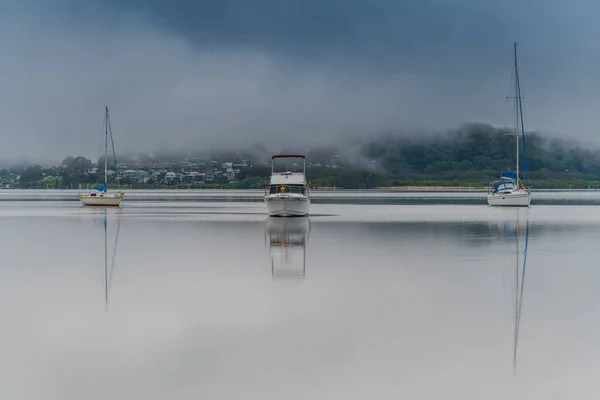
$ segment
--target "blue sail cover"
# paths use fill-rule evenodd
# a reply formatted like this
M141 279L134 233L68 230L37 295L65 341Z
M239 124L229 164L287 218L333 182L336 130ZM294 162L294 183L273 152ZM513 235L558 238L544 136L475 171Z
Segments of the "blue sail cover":
M510 179L512 180L516 180L516 173L511 171L506 172L502 173L501 177L504 178Z
M107 192L107 184L106 181L102 187L93 186L92 189L97 190L101 192Z

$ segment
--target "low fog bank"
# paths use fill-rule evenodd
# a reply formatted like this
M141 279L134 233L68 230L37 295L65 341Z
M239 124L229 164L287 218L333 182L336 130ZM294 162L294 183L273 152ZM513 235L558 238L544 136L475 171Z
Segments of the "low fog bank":
M153 151L117 152L118 163L152 162L159 163L180 162L186 160L199 160L224 162L244 159L250 163L264 164L270 162L271 156L277 154L298 154L305 155L308 163L341 166L358 170L385 173L394 164L407 162L418 163L418 158L435 162L465 162L476 163L486 159L499 161L504 157L507 162L512 162L514 155L514 137L510 136L511 130L505 127L498 127L483 123L466 123L455 128L446 130L404 129L388 130L366 135L349 134L343 135L338 140L322 139L316 143L307 138L303 143L299 137L296 143L283 143L274 140L265 142L237 141L228 145L204 146L165 146ZM584 152L591 158L595 160L599 151L589 143L547 135L540 132L528 132L526 136L529 148L527 156L536 158L540 150L565 153ZM18 167L34 164L49 167L59 165L65 157L84 156L102 168L104 157L76 154L66 154L52 162L43 162L33 159L23 159L18 162L0 162L3 168ZM109 152L109 159L112 163L112 156Z

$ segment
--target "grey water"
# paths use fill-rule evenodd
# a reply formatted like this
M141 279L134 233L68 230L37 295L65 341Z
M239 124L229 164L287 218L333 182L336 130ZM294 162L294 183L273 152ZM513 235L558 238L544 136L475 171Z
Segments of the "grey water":
M201 201L143 200L126 202L121 209L83 208L75 201L0 196L0 314L3 323L0 332L0 397L8 399L89 399L124 398L157 399L363 399L367 398L466 399L596 399L600 393L595 377L600 365L600 301L597 245L600 241L600 207L595 205L539 204L526 209L489 208L484 202L466 205L447 196L444 204L415 200L412 204L362 203L359 195L339 202L313 202L310 218L267 218L263 203L252 201L231 201L209 197Z

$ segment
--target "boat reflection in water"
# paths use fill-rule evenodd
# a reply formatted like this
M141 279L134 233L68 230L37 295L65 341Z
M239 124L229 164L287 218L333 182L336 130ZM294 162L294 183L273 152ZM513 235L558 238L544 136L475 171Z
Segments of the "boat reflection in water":
M306 245L307 247L310 231L310 219L307 217L287 218L268 217L266 227L266 241L270 250L272 277L304 277L306 268Z
M104 289L105 309L108 310L108 297L114 273L115 263L119 238L120 228L120 220L119 215L115 215L116 223L116 227L114 235L114 241L111 253L109 256L109 236L108 217L108 213L105 208L103 211L104 242ZM109 257L110 259L110 269L109 266Z
M528 242L529 234L529 222L527 219L524 234L524 246L521 270L519 272L519 267L521 264L519 258L520 252L519 247L520 237L520 229L517 229L517 254L515 296L515 322L514 345L513 367L513 371L516 375L517 365L517 355L519 332L522 311L523 297L525 284Z
M517 358L520 324L521 320L524 290L526 279L527 254L530 225L527 215L523 218L519 212L517 212L517 220L506 221L498 225L499 231L505 240L514 240L516 248L516 257L514 281L515 294L514 307L514 327L513 350L513 373L516 374L517 370Z

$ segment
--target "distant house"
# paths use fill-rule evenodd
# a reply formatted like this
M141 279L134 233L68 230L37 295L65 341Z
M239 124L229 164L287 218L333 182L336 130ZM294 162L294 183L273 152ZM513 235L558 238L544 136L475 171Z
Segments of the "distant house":
M175 184L175 181L177 177L177 174L173 172L167 172L164 177L164 180L166 184Z
M146 171L142 170L137 170L137 175L136 179L138 183L148 183L150 178L150 174Z
M126 170L122 173L122 177L125 179L136 180L138 175L138 174L137 170L133 170L129 169L131 170Z
M204 183L205 179L205 174L197 172L191 172L187 175L191 177L192 181L192 183Z
M183 182L183 175L172 172L167 172L164 178L165 183L171 185L175 185L182 184Z
M188 184L199 183L204 183L204 174L202 174L198 172L193 171L188 173L184 175L184 182Z

